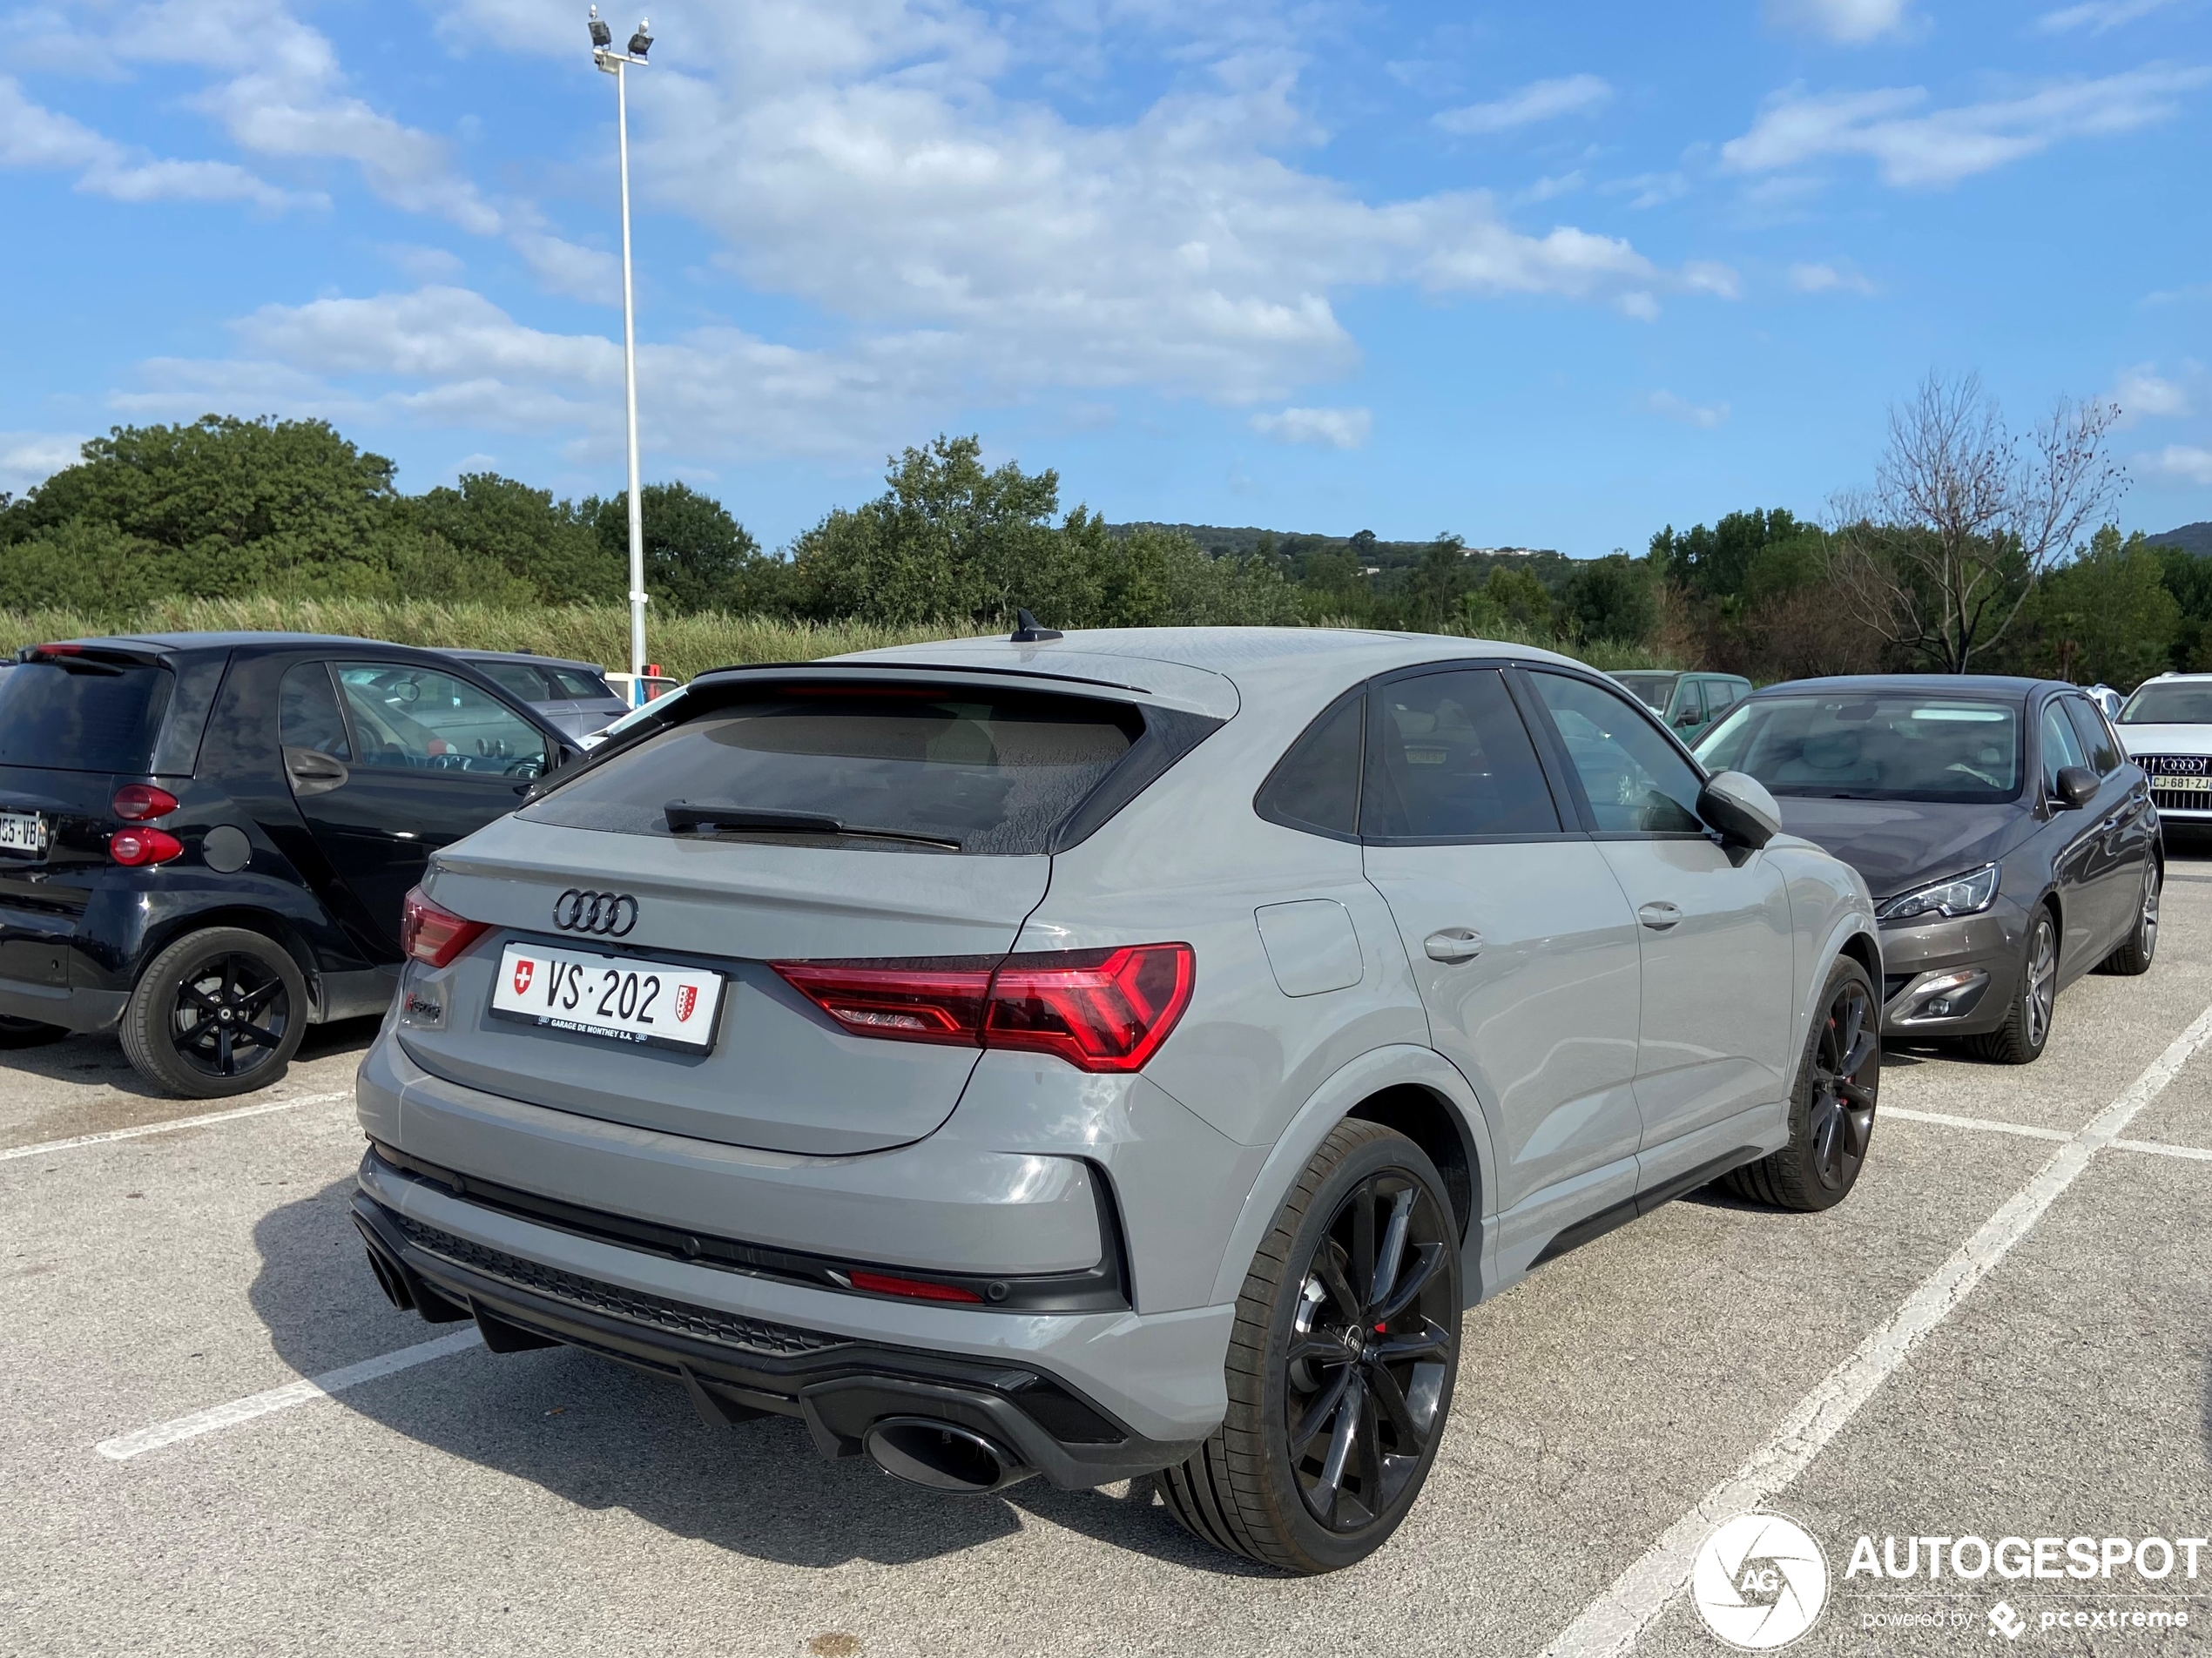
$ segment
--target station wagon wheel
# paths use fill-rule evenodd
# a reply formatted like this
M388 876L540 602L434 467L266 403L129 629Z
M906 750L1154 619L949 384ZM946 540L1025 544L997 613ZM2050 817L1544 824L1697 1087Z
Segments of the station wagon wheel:
M2155 954L2163 871L2155 859L2147 858L2140 898L2133 925L2126 938L2100 965L2100 971L2120 975L2136 975L2148 971Z
M1878 1100L1881 1060L1878 1006L1865 967L1851 957L1839 957L1832 965L1806 1041L1791 1099L1788 1143L1775 1152L1731 1173L1726 1183L1740 1195L1763 1203L1802 1211L1831 1208L1848 1195L1860 1175L1871 1142Z
M1225 1372L1230 1405L1222 1425L1190 1459L1161 1473L1157 1486L1170 1511L1187 1529L1218 1546L1291 1572L1318 1573L1353 1564L1384 1545L1411 1508L1432 1466L1448 1414L1459 1350L1460 1229L1435 1165L1411 1140L1378 1123L1347 1120L1332 1131L1283 1203L1241 1291Z
M127 1058L146 1079L187 1097L219 1097L261 1088L282 1077L304 1034L307 1007L305 977L287 950L260 933L240 928L211 928L188 935L161 952L141 974L125 1010L120 1032Z
M2040 1057L2048 1040L2054 1020L2059 961L2058 929L2053 910L2047 904L2038 907L2032 915L2021 960L2020 976L2013 988L2004 1021L1996 1030L1970 1040L1970 1045L1980 1057L2000 1063L2023 1065Z

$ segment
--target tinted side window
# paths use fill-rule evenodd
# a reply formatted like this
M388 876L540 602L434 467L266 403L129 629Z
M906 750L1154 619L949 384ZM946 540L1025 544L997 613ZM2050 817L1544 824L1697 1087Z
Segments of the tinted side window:
M2122 762L2122 756L2101 713L2084 698L2069 697L2061 699L2092 766L2101 775L2110 775Z
M1530 738L1498 671L1444 671L1394 681L1377 690L1359 818L1363 836L1443 838L1556 833L1561 826Z
M538 670L527 664L500 662L479 662L473 664L509 692L528 702L543 701L548 698L547 685Z
M1350 838L1357 834L1366 705L1364 695L1352 698L1320 716L1284 756L1255 798L1255 809L1263 818L1296 828L1318 830Z
M2058 797L2058 772L2066 766L2083 766L2087 763L2079 739L2061 711L2060 699L2054 698L2046 704L2041 719L2042 771L2047 797Z
M1695 767L1622 697L1588 682L1537 671L1529 676L1550 713L1587 797L1599 831L1656 833L1703 832L1694 806L1703 786Z
M327 665L320 661L297 664L286 673L280 689L280 741L284 747L313 749L344 762L352 758L346 727Z

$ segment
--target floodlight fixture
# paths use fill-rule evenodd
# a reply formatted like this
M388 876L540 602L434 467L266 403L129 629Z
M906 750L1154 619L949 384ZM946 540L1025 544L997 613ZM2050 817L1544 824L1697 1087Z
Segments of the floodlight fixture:
M595 50L604 50L611 45L611 30L608 24L598 17L597 8L595 4L590 8L589 24L590 37Z
M628 45L628 51L634 57L640 60L645 59L652 44L649 22L642 17L637 30L631 37Z

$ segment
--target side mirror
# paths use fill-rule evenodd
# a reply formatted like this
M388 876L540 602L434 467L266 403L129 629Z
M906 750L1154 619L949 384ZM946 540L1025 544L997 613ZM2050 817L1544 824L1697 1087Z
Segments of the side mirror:
M2056 779L2057 804L2067 809L2080 809L2089 804L2097 794L2100 784L2097 775L2088 768L2079 766L2065 766L2059 771Z
M1698 816L1727 840L1757 849L1783 830L1780 810L1773 797L1757 779L1739 772L1726 772L1716 775L1705 785L1697 802Z
M1684 710L1676 717L1674 724L1677 730L1694 726L1700 723L1700 715L1694 710Z

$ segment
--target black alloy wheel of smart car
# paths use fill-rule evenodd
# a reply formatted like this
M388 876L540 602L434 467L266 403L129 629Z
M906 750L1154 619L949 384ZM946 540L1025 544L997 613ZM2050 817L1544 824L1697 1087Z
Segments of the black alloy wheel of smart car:
M1440 1176L1416 1143L1381 1124L1352 1119L1336 1125L1285 1200L1240 1292L1226 1372L1230 1405L1222 1426L1187 1461L1162 1472L1157 1486L1171 1514L1190 1531L1217 1546L1288 1571L1313 1574L1351 1566L1383 1546L1411 1508L1432 1465L1447 1417L1458 1359L1460 1298L1459 1226Z
M287 949L261 934L239 928L211 928L191 934L163 951L144 972L126 1008L119 1030L127 1055L135 1068L185 1097L222 1097L265 1086L282 1076L304 1034L307 1007L305 977Z

